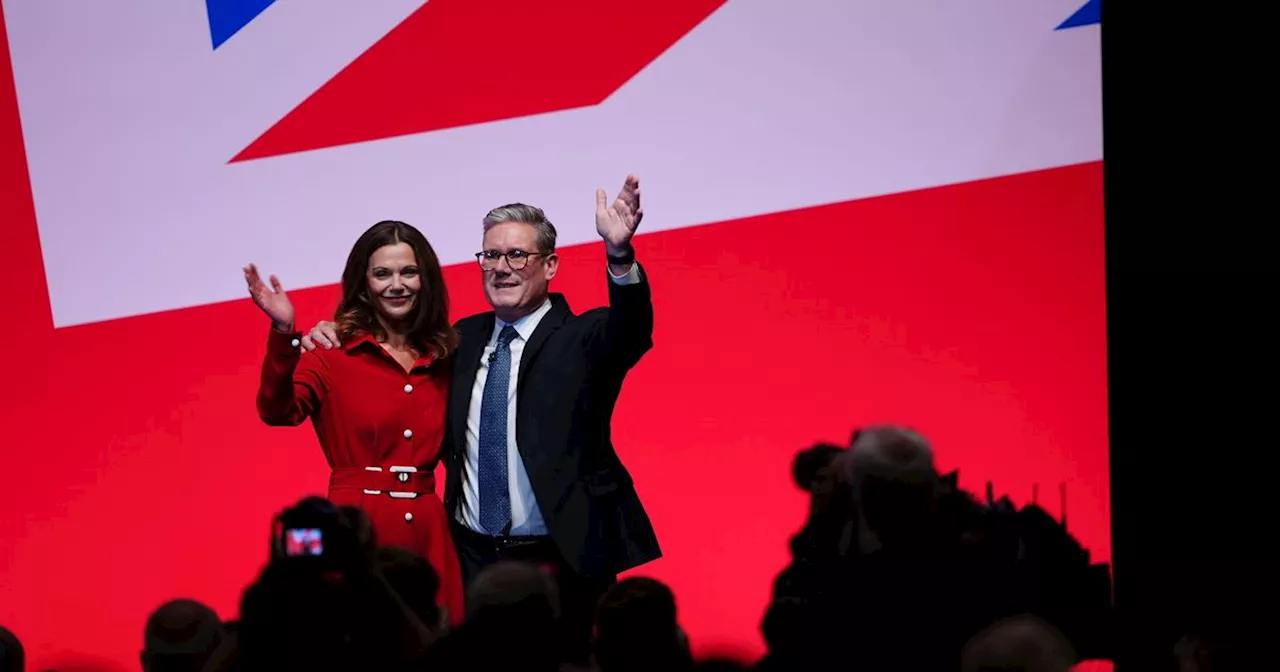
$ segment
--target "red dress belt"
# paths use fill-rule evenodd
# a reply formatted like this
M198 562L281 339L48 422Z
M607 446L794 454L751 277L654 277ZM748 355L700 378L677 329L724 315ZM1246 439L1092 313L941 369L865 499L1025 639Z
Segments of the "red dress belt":
M368 495L388 495L393 498L412 499L424 494L435 494L435 477L434 470L423 470L410 466L391 466L387 467L337 467L332 470L329 484L330 490L359 490Z

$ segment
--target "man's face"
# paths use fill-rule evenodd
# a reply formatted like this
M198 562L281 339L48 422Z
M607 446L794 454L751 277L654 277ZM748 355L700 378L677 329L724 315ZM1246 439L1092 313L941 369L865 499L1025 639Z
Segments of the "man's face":
M498 258L492 268L482 272L482 280L486 298L501 320L511 321L532 311L542 304L548 294L548 284L556 274L558 259L554 253L544 256L537 250L535 226L522 222L503 222L489 228L484 234L482 251L487 254L516 254L519 258L513 266L510 256Z

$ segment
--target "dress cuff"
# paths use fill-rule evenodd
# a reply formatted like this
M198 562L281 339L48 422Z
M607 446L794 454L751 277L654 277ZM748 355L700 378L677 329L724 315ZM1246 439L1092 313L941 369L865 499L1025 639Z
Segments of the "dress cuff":
M299 350L301 334L298 332L281 332L271 327L268 342L268 354L274 357L280 357L299 356L301 351Z

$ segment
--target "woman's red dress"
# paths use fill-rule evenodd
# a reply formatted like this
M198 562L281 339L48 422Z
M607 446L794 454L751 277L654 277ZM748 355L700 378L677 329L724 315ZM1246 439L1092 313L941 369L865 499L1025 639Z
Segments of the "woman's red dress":
M447 608L455 624L462 618L464 608L461 572L443 504L436 492L434 470L445 429L445 414L449 382L448 367L428 356L419 358L408 372L370 336L358 337L338 348L301 353L298 344L299 334L271 330L256 404L261 418L272 426L296 426L310 418L331 469L328 498L336 504L360 506L371 519L380 545L399 546L416 552L428 560L440 576L439 603Z

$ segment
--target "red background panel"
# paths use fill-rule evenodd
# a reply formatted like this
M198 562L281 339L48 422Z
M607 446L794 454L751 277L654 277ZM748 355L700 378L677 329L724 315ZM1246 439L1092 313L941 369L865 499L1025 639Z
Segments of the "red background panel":
M979 490L987 480L1024 503L1038 483L1047 509L1058 515L1057 486L1067 484L1070 526L1101 561L1109 558L1102 195L1101 165L1095 163L654 234L637 239L639 253L651 276L657 313L656 346L629 378L615 420L615 439L654 521L667 557L638 570L671 583L696 648L760 653L758 626L774 575L787 562L786 541L805 516L805 498L791 485L789 465L796 450L818 440L844 441L856 425L878 422L911 423L934 439L943 469L960 468L963 485ZM0 57L0 284L7 289L0 350L7 354L3 389L4 461L0 476L0 620L26 641L33 669L74 663L133 670L146 614L165 599L183 595L203 600L233 618L240 591L266 559L270 515L304 494L324 492L327 471L310 428L272 429L258 421L252 404L267 323L247 300L53 330L6 48ZM579 312L606 301L599 245L566 248L557 287ZM447 269L458 316L485 308L475 266ZM303 324L326 316L336 292L330 287L293 292ZM662 217L662 194L647 194L648 218Z

